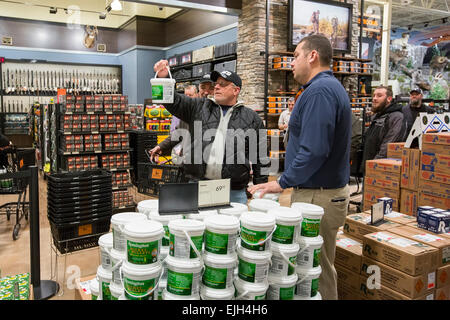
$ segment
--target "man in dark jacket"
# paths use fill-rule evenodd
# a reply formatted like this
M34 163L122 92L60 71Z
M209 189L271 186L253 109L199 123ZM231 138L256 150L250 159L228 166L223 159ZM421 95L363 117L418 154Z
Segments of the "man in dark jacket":
M434 111L432 108L422 103L423 95L423 91L419 88L413 88L410 92L410 99L409 104L403 107L402 110L406 123L407 127L406 132L406 137L408 136L415 121L419 113L433 113Z
M402 111L401 105L394 103L392 90L388 87L384 86L380 86L375 89L372 100L372 111L374 114L370 125L365 134L364 145L363 159L361 167L362 172L365 172L365 164L366 160L378 159L387 157L387 147L388 143L400 142L405 141L406 135L406 123Z
M191 141L190 145L184 151L185 156L183 166L186 177L191 180L222 179L230 178L231 190L230 201L235 202L247 203L246 188L250 179L250 171L253 171L253 184L265 183L269 180L264 168L270 165L267 153L267 136L262 120L255 111L244 106L238 99L242 84L240 77L236 73L229 71L212 71L211 80L215 82L214 93L214 98L191 98L175 93L173 104L165 104L166 108L175 116L189 124L189 131L184 130L183 141ZM167 76L168 60L161 60L155 64L154 69L160 78Z

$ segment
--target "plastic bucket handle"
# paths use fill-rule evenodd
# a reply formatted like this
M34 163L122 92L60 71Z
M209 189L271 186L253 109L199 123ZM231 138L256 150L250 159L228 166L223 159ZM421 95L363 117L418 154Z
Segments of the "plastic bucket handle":
M249 293L249 290L245 290L245 291L236 297L235 300L237 300L241 298Z
M296 267L296 265L292 263L282 251L280 251L280 253L283 259L284 260L291 266L295 269Z
M193 242L190 236L186 230L183 230L183 231L187 238L190 244L190 245L193 249L197 255L197 257L201 259L201 255L197 248Z
M158 287L159 283L162 278L164 271L163 273L163 269L161 269L161 273L158 279L157 283L155 283L154 287L148 291L143 295L136 296L127 291L123 281L122 270L122 265L120 268L119 277L120 275L120 280L124 289L125 292L132 297L137 298L143 298L153 293L156 288Z
M165 67L167 68L170 78L171 80L172 78L172 77L169 66ZM159 71L157 71L154 78L155 80L157 77L157 75Z
M277 227L277 225L275 225L273 229L270 233L266 238L266 239L263 240L257 243L256 244L247 242L244 238L241 237L241 240L248 245L252 246L256 246L264 244L267 240L271 239L271 238Z
M298 255L303 252L311 246L310 244L306 244L306 246L300 250L299 249Z
M113 267L112 267L110 271L112 272L114 271L122 265L123 260L121 260Z

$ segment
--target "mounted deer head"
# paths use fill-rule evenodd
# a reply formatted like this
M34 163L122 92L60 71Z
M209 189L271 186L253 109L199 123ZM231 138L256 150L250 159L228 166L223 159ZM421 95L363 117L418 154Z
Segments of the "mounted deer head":
M90 26L86 25L85 28L86 35L84 39L84 44L86 48L91 48L94 46L97 34L98 34L98 30L96 26Z

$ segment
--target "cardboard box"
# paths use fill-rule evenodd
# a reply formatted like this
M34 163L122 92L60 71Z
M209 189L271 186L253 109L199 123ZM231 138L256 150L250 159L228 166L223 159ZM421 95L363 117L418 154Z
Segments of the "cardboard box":
M436 288L441 288L446 286L450 286L450 265L446 265L446 266L439 267L436 271Z
M370 160L366 161L366 174L369 172L373 171L382 172L388 172L395 173L399 175L401 174L401 169L402 163L400 159L377 159L373 160Z
M90 293L90 289L87 289L87 282L95 278L97 276L95 275L91 275L93 276L89 276L82 278L76 279L76 281L75 300L92 300L91 294Z
M393 209L398 211L399 208L400 190L395 190L382 188L364 184L364 191L363 200L364 202L368 201L369 202L376 203L378 198L388 197L392 199L393 199Z
M420 179L419 190L419 191L423 193L431 196L443 198L450 199L450 185L434 182L427 180Z
M380 278L381 284L412 299L427 295L432 294L436 287L436 272L432 271L429 273L416 276L411 276L377 261L367 257L363 257L361 268L361 276L369 277L375 273L372 269L369 273L369 266L377 266L380 271Z
M387 157L390 158L401 159L402 155L402 151L404 147L405 142L401 142L397 143L388 143L387 148Z
M395 181L393 180L388 180L371 176L367 174L365 175L364 182L365 186L372 186L376 187L385 188L396 190L400 190L400 180Z
M440 197L432 196L423 191L419 191L419 206L431 206L448 210L450 209L450 199Z
M450 174L444 174L444 173L428 171L420 170L419 177L421 179L430 181L438 183L446 184L450 184Z
M419 149L404 148L402 151L402 155L401 180L401 187L412 190L417 190L419 183L419 170L421 162L421 153Z
M362 257L362 241L355 239L350 237L345 234L339 234L336 241L335 264L339 265L358 274L360 273Z
M359 300L362 298L359 294L360 277L359 273L352 272L346 268L336 264L337 280L338 300Z
M399 227L402 225L386 220L381 224L377 226L371 225L371 215L366 213L358 213L356 214L352 214L347 216L344 224L344 231L345 235L348 235L356 239L362 240L364 235L380 231L388 230L395 227Z
M419 199L418 193L419 192L401 188L400 206L400 210L399 211L404 214L410 216L416 216Z
M435 296L435 300L450 300L450 286L445 286L447 287L440 288L436 290Z
M443 154L444 155L450 155L450 145L446 145L430 143L424 143L424 141L422 141L422 152Z
M389 288L388 286L381 285L379 289L370 289L370 286L368 284L368 278L362 275L360 277L360 291L359 293L363 300L434 300L434 292L427 295L421 296L413 299Z
M394 211L390 214L386 215L384 215L384 219L389 221L394 222L400 225L406 225L413 222L416 222L416 218L414 216L408 215Z
M438 267L450 264L450 241L449 241L443 237L441 237L437 234L433 234L422 229L418 228L414 228L410 226L402 226L402 227L390 229L390 232L400 235L404 237L427 245L436 248L438 251Z
M438 250L431 246L409 239L388 231L382 231L368 234L363 237L363 255L385 264L391 267L413 276L427 273L437 268Z
M423 143L439 145L450 145L450 133L448 132L441 132L439 133L427 133L423 135L422 140Z
M450 174L450 155L439 154L437 153L422 152L420 169L423 170L442 173L446 174Z

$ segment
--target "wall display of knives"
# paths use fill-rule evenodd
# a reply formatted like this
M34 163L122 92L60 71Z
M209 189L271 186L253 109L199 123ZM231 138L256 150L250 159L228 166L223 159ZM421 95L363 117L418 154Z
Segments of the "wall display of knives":
M53 96L3 96L3 105L2 112L9 113L18 113L29 112L29 111L33 104L37 103L42 104L47 104L51 103L54 98Z
M27 63L5 62L2 68L2 95L54 96L56 95L58 89L66 89L68 94L81 94L85 95L94 94L119 94L122 92L121 83L121 71L120 67L101 66L75 65L40 63Z

